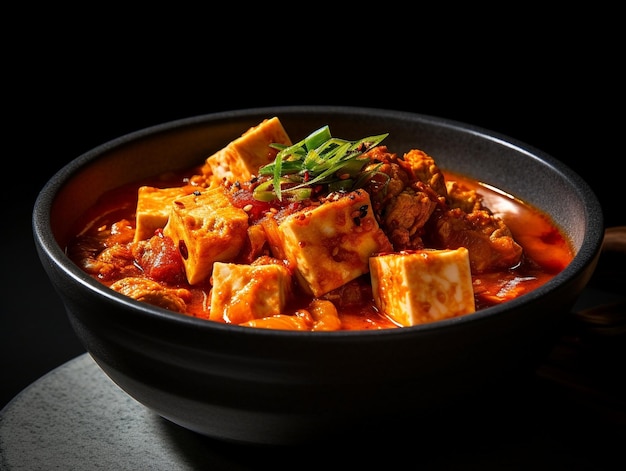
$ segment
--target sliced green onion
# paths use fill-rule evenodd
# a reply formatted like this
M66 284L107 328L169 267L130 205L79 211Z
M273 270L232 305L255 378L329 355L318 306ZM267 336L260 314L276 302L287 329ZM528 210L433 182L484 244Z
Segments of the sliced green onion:
M306 138L290 146L274 143L270 146L279 151L276 156L274 162L263 166L259 171L260 175L272 175L272 186L262 190L256 189L254 194L267 199L263 192L272 191L278 199L282 201L283 193L300 200L305 192L300 191L314 185L330 185L334 188L345 190L355 187L356 183L365 181L360 174L369 160L360 156L374 147L387 137L388 133L368 137L353 141L331 137L330 126L326 125L309 134ZM283 183L290 183L289 187L283 189Z
M273 179L274 191L279 201L282 200L281 189L282 164L282 160L279 153L275 160L275 164L274 168Z
M301 162L280 160L281 172L283 175L287 175L299 172L302 166ZM260 168L259 175L274 175L276 162L273 162Z
M311 133L308 137L305 138L304 143L307 150L315 149L322 144L332 138L329 127L330 126L326 125Z
M273 189L273 182L268 180L268 181L262 183L256 187L253 191L253 198L259 201L266 202L272 201L277 198L277 196Z
M348 179L344 180L339 180L332 182L328 184L328 188L329 192L349 191L352 187L354 183L355 182L351 179Z
M294 199L298 201L306 199L310 197L312 193L312 189L310 187L308 188L302 188L294 191L290 191L293 195Z

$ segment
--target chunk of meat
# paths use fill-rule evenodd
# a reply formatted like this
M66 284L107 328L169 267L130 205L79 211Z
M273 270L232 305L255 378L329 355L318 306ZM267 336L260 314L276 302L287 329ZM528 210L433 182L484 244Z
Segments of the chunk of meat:
M104 249L96 258L96 265L99 265L98 275L105 281L119 278L120 277L140 275L141 269L135 265L133 255L131 249L131 244L117 244Z
M369 283L369 274L367 274L367 283L357 278L322 296L322 298L332 302L339 310L352 306L362 305L372 299L371 285Z
M189 290L182 288L168 288L155 281L144 278L136 277L127 277L113 283L110 288L122 294L130 297L138 301L144 302L173 311L184 313L186 310L186 303L190 301L192 296Z
M372 195L373 208L380 226L388 236L395 251L412 250L424 248L422 236L424 226L438 205L443 203L447 194L444 176L430 156L422 151L414 150L407 152L401 160L396 154L388 152L386 147L380 146L366 153L373 162L366 169L371 170L376 169L377 173L366 186L366 190Z
M396 197L390 200L381 216L382 218L381 226L387 234L396 251L423 248L424 246L421 236L423 227L430 217L434 210L437 203L433 201L424 192L415 192L409 189L402 192Z
M99 228L91 233L80 236L76 242L69 245L68 256L87 273L98 277L101 282L105 283L110 282L121 277L138 275L142 272L134 263L130 247L134 234L134 227L128 219L122 219L108 227L104 226Z
M374 207L378 212L385 205L387 201L393 198L403 191L410 184L409 177L409 173L397 163L397 154L388 151L387 146L378 146L369 151L365 154L371 161L364 170L369 171L377 170L376 172L365 188L370 195L373 202L378 205Z
M476 210L483 209L482 199L475 190L469 189L461 185L454 181L448 181L446 185L448 193L447 203L450 208L459 208L466 213L470 213Z
M414 182L418 180L427 185L439 195L443 197L447 197L447 191L445 179L443 173L436 164L435 159L423 151L418 149L413 149L403 155L403 159L398 161L410 174L410 181Z
M88 273L97 277L103 283L111 282L121 277L132 276L139 276L142 270L134 264L134 258L130 248L130 244L115 244L109 247L102 249L99 238L89 237L82 237L80 244L75 245L69 255L75 263Z
M513 267L520 263L523 249L514 239L510 230L501 219L493 214L488 208L483 205L482 197L473 189L469 189L453 181L446 182L448 196L447 201L448 206L446 210L438 211L429 224L429 242L441 248L457 248L463 246L468 247L470 254L470 263L474 273L483 273Z
M480 196L475 191L464 188L453 182L446 182L443 174L431 156L418 149L409 150L401 159L383 146L379 146L366 154L373 160L368 168L373 169L377 165L377 173L365 187L371 193L375 213L381 227L392 243L395 251L418 250L426 247L442 249L456 249L460 247L468 247L472 271L478 273L516 266L520 261L522 249L513 238L511 232L501 219L492 214L482 203Z
M148 239L140 241L131 245L131 252L136 264L140 266L146 276L156 281L172 284L179 284L185 281L186 277L182 258L178 249L173 240L169 237L164 235L161 229L157 229L156 234Z
M465 246L469 251L470 263L473 273L482 273L502 269L511 268L519 264L522 254L522 248L514 239L509 229L502 220L496 217L485 209L474 210L470 213L465 213L461 208L455 208L442 211L438 211L429 223L431 230L429 236L433 245L441 248L454 249Z

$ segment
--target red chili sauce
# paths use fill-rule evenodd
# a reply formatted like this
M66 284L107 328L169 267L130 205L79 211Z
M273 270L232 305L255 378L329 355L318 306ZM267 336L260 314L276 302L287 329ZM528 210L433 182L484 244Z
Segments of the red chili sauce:
M472 275L476 311L486 308L522 295L544 284L565 268L573 258L573 250L568 239L547 215L533 207L492 187L450 172L443 172L447 180L455 180L476 191L483 197L485 205L502 218L511 231L515 239L523 248L524 254L518 266L502 271ZM76 237L68 246L68 255L95 279L107 286L124 277L134 267L122 266L122 261L119 268L103 270L89 265L102 248L118 245L127 246L134 236L137 189L144 184L161 188L183 186L186 180L179 174L139 182L116 189L104 195L79 221L75 231ZM191 299L187 300L186 315L209 319L211 279L192 286L188 284L184 276L179 252L173 247L156 249L152 256L143 254L143 259L135 263L134 276L140 275L153 279L166 278L168 286L187 289L191 294ZM373 301L369 275L364 275L325 296L337 305L343 330L360 330L398 327L394 322L378 312ZM287 307L285 314L293 313L298 309L306 306L311 301L311 297L296 296L297 300ZM197 175L197 168L193 168L188 175Z

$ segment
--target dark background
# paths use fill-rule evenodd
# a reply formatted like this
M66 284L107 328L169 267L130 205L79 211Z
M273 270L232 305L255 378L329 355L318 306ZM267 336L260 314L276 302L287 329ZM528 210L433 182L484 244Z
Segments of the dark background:
M623 184L623 80L621 68L605 47L613 43L605 30L593 38L577 27L557 34L550 30L538 41L536 23L515 31L513 42L502 37L508 26L483 34L482 40L467 44L467 31L449 46L440 45L440 36L422 35L416 22L413 37L368 44L361 48L351 43L344 48L315 43L296 49L273 35L265 35L226 52L219 43L205 41L206 48L191 55L186 47L148 37L131 44L113 46L106 40L115 35L115 29L93 32L86 28L63 37L40 36L33 50L25 50L4 73L9 82L5 89L4 189L1 245L2 281L0 324L0 408L24 388L50 370L84 352L70 328L62 306L42 270L33 245L30 219L33 202L42 186L63 165L88 150L118 136L167 121L224 110L279 105L339 105L395 109L442 117L476 125L517 139L554 156L574 169L591 185L605 209L606 226L626 225L626 214L621 203ZM87 41L97 34L102 41L97 47ZM383 28L379 36L396 36Z

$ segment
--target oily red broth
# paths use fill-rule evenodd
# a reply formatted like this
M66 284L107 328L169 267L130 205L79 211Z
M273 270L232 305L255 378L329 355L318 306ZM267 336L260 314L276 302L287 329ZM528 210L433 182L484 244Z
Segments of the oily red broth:
M535 208L490 186L448 171L444 173L446 180L454 180L469 188L474 189L483 197L485 205L504 221L511 231L516 241L523 247L524 255L520 264L510 269L472 275L476 310L487 308L525 294L550 280L570 263L574 254L570 243L560 229L553 222L549 216ZM134 231L138 188L143 185L165 188L185 185L188 177L199 174L199 167L183 173L163 175L124 186L108 192L80 218L73 231L76 236L67 248L69 256L84 268L90 259L87 253L95 255L97 250L120 243L127 243L129 235ZM369 277L365 275L330 293L327 297L337 304L343 330L360 330L399 327L395 323L379 312L373 302ZM192 286L183 279L178 279L175 286L190 291L191 297L187 300L185 315L209 319L210 294L211 286L210 279ZM108 287L125 275L121 268L119 273L113 272L106 273L87 270L94 278ZM297 296L286 308L285 314L293 314L307 305L311 301L310 297ZM161 269L168 269L167 264L176 264L171 260L161 260ZM117 230L110 229L117 226Z

